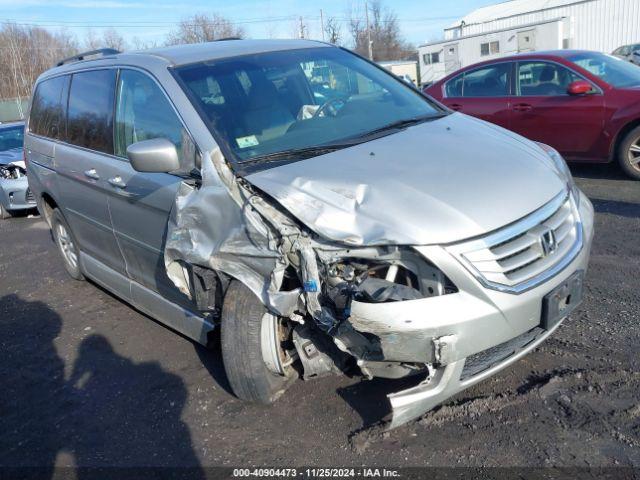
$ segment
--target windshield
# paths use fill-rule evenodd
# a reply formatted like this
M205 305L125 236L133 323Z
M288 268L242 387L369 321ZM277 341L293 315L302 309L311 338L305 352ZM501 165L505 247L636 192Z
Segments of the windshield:
M4 128L0 128L0 153L12 149L23 148L24 126L16 126L18 127Z
M373 138L385 129L404 128L410 124L441 116L444 112L424 98L419 92L360 58L338 48L321 47L315 48L263 53L194 64L176 69L177 75L216 138L224 142L235 158L228 159L237 165L259 164L288 151L290 155L304 151L307 155L290 161L320 154L326 151L316 147L332 146L340 148Z
M640 85L640 67L637 66L625 60L609 55L598 53L587 52L578 54L568 57L568 60L591 73L612 86L620 88L635 86Z

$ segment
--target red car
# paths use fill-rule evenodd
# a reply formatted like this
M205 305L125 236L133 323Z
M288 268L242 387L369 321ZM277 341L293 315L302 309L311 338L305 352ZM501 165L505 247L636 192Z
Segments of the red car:
M567 160L587 162L608 162L617 160L628 175L640 180L640 67L612 56L590 51L560 50L551 52L535 52L492 60L467 67L448 76L425 89L425 93L445 104L450 108L494 123L534 140L550 145L560 152Z

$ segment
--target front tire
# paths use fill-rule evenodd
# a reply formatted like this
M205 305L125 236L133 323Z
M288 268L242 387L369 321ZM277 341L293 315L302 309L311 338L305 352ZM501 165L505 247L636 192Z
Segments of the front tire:
M59 209L53 209L51 217L51 226L54 240L62 257L65 268L71 277L77 280L85 280L80 268L79 259L80 258L78 245L68 224Z
M224 366L230 385L235 395L242 400L263 404L274 403L295 378L296 374L292 367L288 366L286 353L282 347L283 338L279 335L269 335L270 328L274 326L276 332L282 325L277 317L272 316L254 294L241 282L233 281L228 288L224 300L221 319L221 343Z
M626 174L632 178L640 181L640 127L637 127L626 135L621 144L618 154L618 162Z

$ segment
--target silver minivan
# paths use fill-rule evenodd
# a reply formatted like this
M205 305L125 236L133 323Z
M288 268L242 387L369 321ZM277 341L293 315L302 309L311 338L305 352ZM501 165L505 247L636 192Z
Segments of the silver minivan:
M392 428L419 416L448 398L515 362L553 333L581 301L593 232L593 209L556 151L480 120L452 112L374 64L342 48L307 40L229 40L127 53L103 50L68 59L43 74L35 85L25 142L29 181L42 214L51 227L68 273L76 279L88 278L169 327L204 345L212 344L212 332L219 328L223 358L230 385L241 400L273 403L293 381L354 370L366 377L407 378L414 386L390 395Z

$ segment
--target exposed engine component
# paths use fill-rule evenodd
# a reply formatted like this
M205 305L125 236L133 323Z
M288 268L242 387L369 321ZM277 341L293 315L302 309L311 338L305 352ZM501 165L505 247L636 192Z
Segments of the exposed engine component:
M338 314L345 318L349 316L349 304L351 299L367 303L378 303L413 300L455 292L457 287L438 269L411 251L400 249L387 254L388 260L382 255L376 258L343 258L329 265L326 270L326 281L327 285L324 297L329 299Z
M329 359L321 356L318 342L326 340L323 333L328 334L337 348L349 357L354 357L363 374L367 377L399 378L423 373L432 367L427 363L408 363L392 348L394 344L376 333L364 331L354 327L352 319L352 305L398 302L416 300L457 292L457 288L437 267L413 250L401 247L375 248L358 249L358 257L352 256L354 251L344 251L318 252L318 263L314 262L310 251L302 252L303 262L313 267L302 269L308 312L314 319L319 330L305 326L307 336L304 348L298 335L296 346L303 365L305 379L331 372Z
M297 325L293 332L293 342L303 367L303 378L307 380L320 377L334 373L340 373L346 368L349 356L339 350L335 346L326 335L313 329L306 325Z
M0 178L5 179L18 179L26 176L26 170L21 166L15 163L10 163L8 164L0 164Z
M357 298L361 301L372 303L379 303L391 301L400 301L424 298L420 291L410 286L400 284L384 279L369 277L362 281L359 286Z

